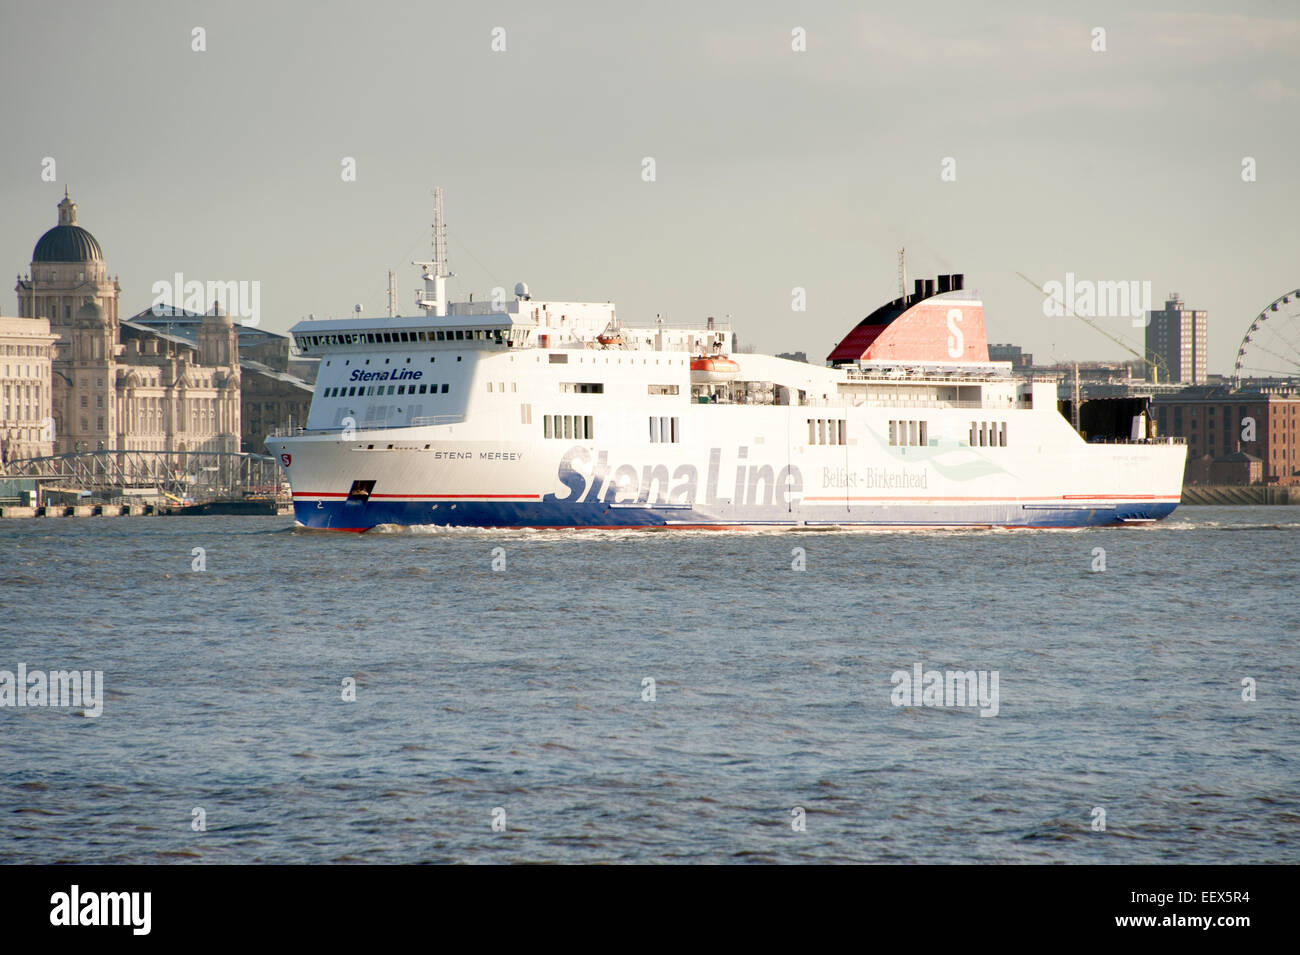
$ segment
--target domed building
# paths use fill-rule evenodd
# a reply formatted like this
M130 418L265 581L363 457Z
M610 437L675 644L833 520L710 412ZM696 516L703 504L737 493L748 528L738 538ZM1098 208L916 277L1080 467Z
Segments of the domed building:
M17 289L20 318L46 319L55 341L50 382L54 453L104 450L179 451L240 451L240 379L237 331L231 319L216 309L202 320L202 333L194 342L142 327L123 328L118 311L120 286L116 277L109 278L100 242L77 222L77 206L64 191L56 225L41 236L33 249L30 275L18 277Z

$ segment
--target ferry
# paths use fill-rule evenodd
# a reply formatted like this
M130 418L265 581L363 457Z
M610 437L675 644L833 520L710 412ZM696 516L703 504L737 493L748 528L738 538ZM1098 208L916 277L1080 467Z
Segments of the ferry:
M821 365L736 350L733 329L712 319L696 325L622 321L613 304L536 300L524 283L485 301L448 302L440 215L435 225L435 259L425 263L418 315L302 321L290 330L299 352L321 359L310 414L304 425L266 438L291 484L295 521L303 527L361 532L382 525L481 527L731 528L748 526L930 528L1051 528L1148 523L1168 516L1179 503L1186 450L1182 440L1158 437L1145 409L1131 416L1117 434L1081 436L1058 409L1056 381L1013 374L1010 363L989 360L981 299L958 273L915 282L914 290L876 309L853 326Z

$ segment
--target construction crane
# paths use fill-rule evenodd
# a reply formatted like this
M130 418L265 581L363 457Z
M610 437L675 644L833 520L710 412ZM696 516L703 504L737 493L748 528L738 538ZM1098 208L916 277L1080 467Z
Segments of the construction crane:
M1153 369L1153 383L1170 380L1171 376L1167 365L1163 357L1154 351L1144 354L1139 352L1125 341L1088 318L1075 314L1069 304L1062 302L1067 314L1085 323L1142 361L1144 366ZM1019 276L1048 298L1054 298L1030 278L1022 273L1016 272ZM1164 378L1159 377L1163 372Z

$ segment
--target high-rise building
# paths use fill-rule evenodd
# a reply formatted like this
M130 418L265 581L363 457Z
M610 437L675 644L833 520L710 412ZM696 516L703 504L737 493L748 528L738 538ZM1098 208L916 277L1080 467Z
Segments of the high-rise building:
M1170 293L1163 310L1148 312L1149 322L1146 329L1145 342L1147 356L1151 363L1147 370L1148 380L1155 381L1158 373L1162 383L1198 385L1207 382L1207 311L1186 308L1178 293ZM1165 382L1163 371L1156 370L1162 360L1168 371L1169 379Z

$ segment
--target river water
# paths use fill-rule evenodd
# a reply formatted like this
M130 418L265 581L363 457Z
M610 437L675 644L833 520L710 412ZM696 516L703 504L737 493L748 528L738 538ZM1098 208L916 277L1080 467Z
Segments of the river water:
M1300 862L1300 659L1300 508L1185 508L1155 527L1063 531L755 532L377 530L363 535L293 530L290 518L119 518L0 520L0 671L102 670L101 715L70 706L0 706L0 862L1149 862ZM997 700L900 698L919 671L973 671Z

